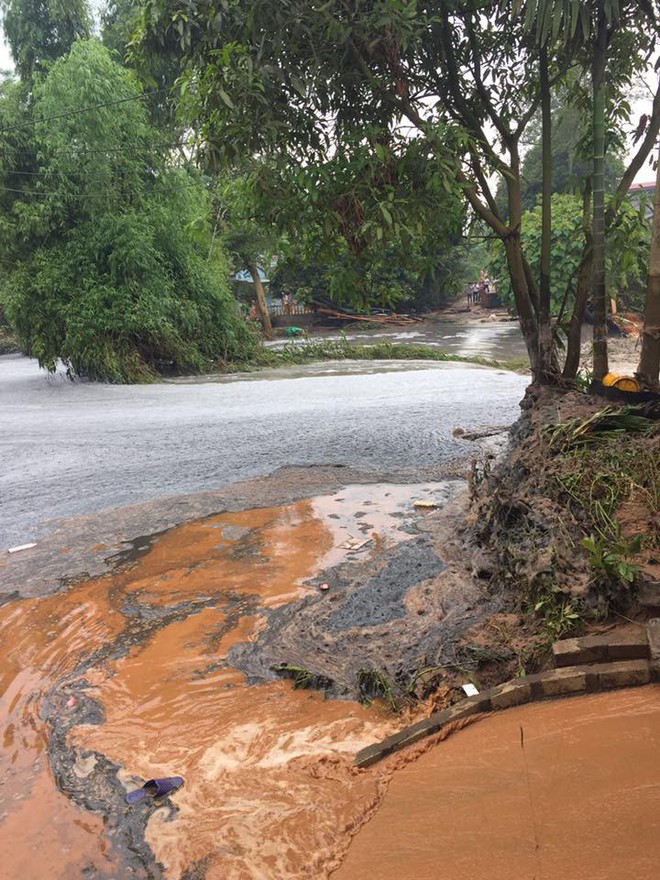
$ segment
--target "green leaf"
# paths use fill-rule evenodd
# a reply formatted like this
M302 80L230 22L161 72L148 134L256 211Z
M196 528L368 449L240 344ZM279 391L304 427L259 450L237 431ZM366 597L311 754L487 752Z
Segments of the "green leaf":
M390 228L393 224L393 218L391 213L387 207L381 202L379 204L379 208L386 223Z
M290 77L291 83L294 88L302 97L306 97L307 93L307 89L306 85L302 79L295 74L291 74Z
M234 105L231 99L225 90L221 88L218 88L218 94L221 99L226 106L230 109L234 110Z

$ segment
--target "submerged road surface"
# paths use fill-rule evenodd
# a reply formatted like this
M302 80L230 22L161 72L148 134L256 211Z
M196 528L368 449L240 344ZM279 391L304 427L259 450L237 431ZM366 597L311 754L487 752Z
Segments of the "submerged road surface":
M248 376L179 381L143 386L127 386L69 381L64 374L46 375L33 360L9 354L0 358L0 549L32 541L50 530L49 520L114 508L167 496L209 489L267 474L284 465L343 464L378 472L424 469L462 453L466 446L452 437L453 428L509 424L519 415L518 405L528 381L524 376L460 364L398 363L325 364Z

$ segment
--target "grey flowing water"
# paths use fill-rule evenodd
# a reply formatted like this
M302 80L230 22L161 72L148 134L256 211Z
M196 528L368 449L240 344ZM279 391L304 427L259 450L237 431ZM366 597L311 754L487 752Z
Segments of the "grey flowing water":
M385 342L420 345L443 350L452 355L462 357L481 357L496 360L523 359L527 358L526 347L517 322L500 322L484 318L482 323L463 324L455 322L438 322L419 324L406 329L398 327L381 327L367 330L351 328L343 333L335 332L326 332L319 336L294 340L294 344L303 345L310 341L339 341L345 338L349 343L369 345ZM276 340L266 345L276 348L291 344L291 340Z
M0 495L1 501L0 548L32 541L49 530L49 520L105 510L164 497L214 488L270 473L285 465L343 464L381 473L389 469L420 469L462 454L467 446L452 437L453 428L512 423L528 378L510 373L451 363L322 365L335 373L315 376L316 367L278 371L277 378L263 374L249 381L213 379L131 386L69 381L62 372L49 377L30 359L10 355L0 357Z

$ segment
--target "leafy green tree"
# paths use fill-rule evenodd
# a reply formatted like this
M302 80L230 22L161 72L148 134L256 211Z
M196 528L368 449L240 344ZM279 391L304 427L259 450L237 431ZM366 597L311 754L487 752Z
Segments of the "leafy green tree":
M376 131L383 140L407 130L447 189L459 186L474 209L507 241L519 304L519 311L531 358L537 360L536 319L517 230L520 177L520 138L539 101L528 87L530 64L522 47L522 27L490 5L491 18L476 15L476 4L414 3L392 0L347 6L344 2L237 3L229 6L209 0L185 7L179 0L150 0L145 7L142 42L153 51L166 51L183 58L190 72L186 82L188 107L209 148L228 161L245 154L281 155L294 166L327 161L330 154L349 156ZM499 214L487 181L493 172L503 174L511 184L514 213L508 225ZM494 69L502 71L495 99L485 82ZM493 124L508 154L508 161L486 131Z
M276 269L271 278L271 292L293 294L298 301L329 300L366 310L373 307L392 308L422 312L431 311L457 296L464 288L463 265L464 251L457 243L438 251L436 241L405 243L390 241L365 261L358 260L350 252L342 238L336 237L334 248L325 247L317 252L308 243L301 243L298 239L287 243L281 248Z
M259 213L277 227L293 253L293 259L305 266L324 265L327 271L327 294L336 300L363 309L373 306L390 307L398 300L411 298L416 285L436 274L459 237L465 220L464 206L459 192L451 187L445 188L446 179L442 170L435 167L424 143L371 130L347 152L297 166L275 162L262 165L255 178L255 191L259 204Z
M149 110L150 120L161 132L161 141L166 148L168 137L174 143L176 138L182 139L184 135L184 127L177 118L174 96L175 83L181 72L180 66L171 59L160 54L149 57L133 52L132 40L139 23L143 3L139 0L110 0L103 10L101 18L101 37L103 42L114 54L115 59L135 72L146 90L146 105Z
M262 322L265 339L272 339L273 331L264 288L259 271L259 264L268 265L269 260L264 258L268 252L267 241L257 225L245 223L231 226L225 230L222 239L225 248L240 266L244 266L250 274L255 289L257 308Z
M99 41L76 41L69 55L55 62L43 83L34 88L34 126L29 126L39 167L12 195L0 234L0 250L11 269L3 281L1 296L24 351L52 371L60 357L71 372L114 381L140 381L162 372L205 370L217 359L240 359L252 348L252 338L240 317L226 280L228 265L220 276L197 247L185 227L208 208L208 196L199 179L170 166L154 147L160 135L149 125L140 88L133 74L116 64Z
M583 207L579 197L566 194L555 194L552 198L553 223L551 240L553 259L551 266L550 288L552 292L551 309L553 315L565 317L567 303L574 297L584 248L582 231L583 221ZM638 290L646 273L649 252L650 224L644 212L627 201L620 206L616 224L612 226L607 240L606 265L612 288L623 294L631 288ZM540 271L542 232L542 208L538 203L534 210L525 213L522 218L522 239L533 271ZM506 270L505 256L501 244L496 241L491 249L489 269L492 276L498 279L498 290L504 302L515 310L515 304Z
M513 3L385 0L350 5L340 0L288 0L287 4L258 0L238 0L231 4L214 0L147 0L141 27L141 42L150 51L163 51L182 61L187 71L184 82L186 108L209 150L226 162L245 155L280 156L294 168L327 161L332 154L348 157L376 131L384 140L400 132L417 142L448 188L458 185L475 213L502 240L520 321L534 374L539 377L539 287L520 242L522 145L526 130L540 107L539 44L531 39L521 16L512 15ZM620 85L645 55L638 29L621 27L609 56L624 59L616 82ZM574 62L560 40L547 45L551 88L560 82ZM500 211L491 182L493 175L505 181L508 211Z
M583 193L590 180L593 166L589 133L589 121L585 120L580 108L568 102L568 96L564 96L560 103L553 101L552 114L552 192L568 194ZM536 205L541 192L542 175L540 134L534 125L531 132L532 145L525 156L522 168L523 185L521 198L523 210L532 210ZM623 157L624 145L619 132L609 131L605 163L605 192L610 195L616 188L625 171ZM502 201L503 195L498 192L498 202Z
M626 67L631 53L633 58L641 52L646 59L653 53L659 25L656 4L647 0L628 2L624 0L591 0L585 3L574 0L515 0L514 9L524 7L526 30L534 32L542 53L554 42L561 41L589 72L591 85L593 168L592 180L593 196L593 222L590 246L592 254L594 322L594 375L599 380L608 372L606 275L605 268L605 240L606 224L604 180L608 86L620 76L619 65L623 62ZM622 49L628 52L627 56L621 54Z
M649 264L648 281L644 313L644 322L640 360L637 371L645 385L658 390L660 369L660 156L656 161L656 184L654 198L654 207L651 248Z
M57 59L67 54L75 40L90 37L91 19L87 0L3 0L0 4L4 33L9 44L18 75L25 82L31 81L35 73L44 71Z
M251 276L256 296L256 304L265 337L270 340L273 335L272 325L266 299L266 295L259 271L259 265L269 267L278 248L278 238L273 226L263 222L258 199L255 195L255 173L247 165L239 171L215 176L213 189L212 230L209 245L209 253L213 253L217 245L230 256L234 270L247 270Z

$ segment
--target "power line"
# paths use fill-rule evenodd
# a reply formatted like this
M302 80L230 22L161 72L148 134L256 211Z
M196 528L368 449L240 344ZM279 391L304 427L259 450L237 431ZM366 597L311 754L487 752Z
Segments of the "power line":
M146 151L163 150L173 149L176 147L191 147L195 146L188 141L179 141L172 143L162 143L150 144L143 147L137 148L133 145L129 146L101 148L95 149L78 149L72 146L68 148L75 152L76 157L84 155L119 153L135 153L139 149ZM21 156L34 157L37 151L37 149L17 151L11 149L11 146L0 144L0 152L3 146L6 146L10 152L12 157Z
M110 153L131 153L134 155L139 152L152 152L156 150L172 150L176 147L191 147L195 146L187 141L176 141L172 144L149 144L143 147L130 146L116 147L108 147L91 150L88 149L80 150L75 147L69 146L69 148L72 152L72 158L79 158L80 156L107 155ZM29 158L35 158L38 149L30 150L12 150L8 144L0 144L0 161L2 158L2 147L6 147L12 158L16 156L25 156ZM58 150L56 155L61 156L64 151Z
M96 179L101 180L107 179L107 175L99 173L82 172L42 171L17 171L9 169L4 169L0 167L0 175L13 176L45 177L74 178L82 178L90 180ZM187 165L169 165L167 169L176 170L185 170ZM117 173L116 170L110 173Z
M5 128L0 129L0 134L2 134L58 119L67 118L107 107L115 106L138 100L142 100L153 95L161 93L166 90L161 88L137 95L98 104L38 119L34 119L20 124Z

